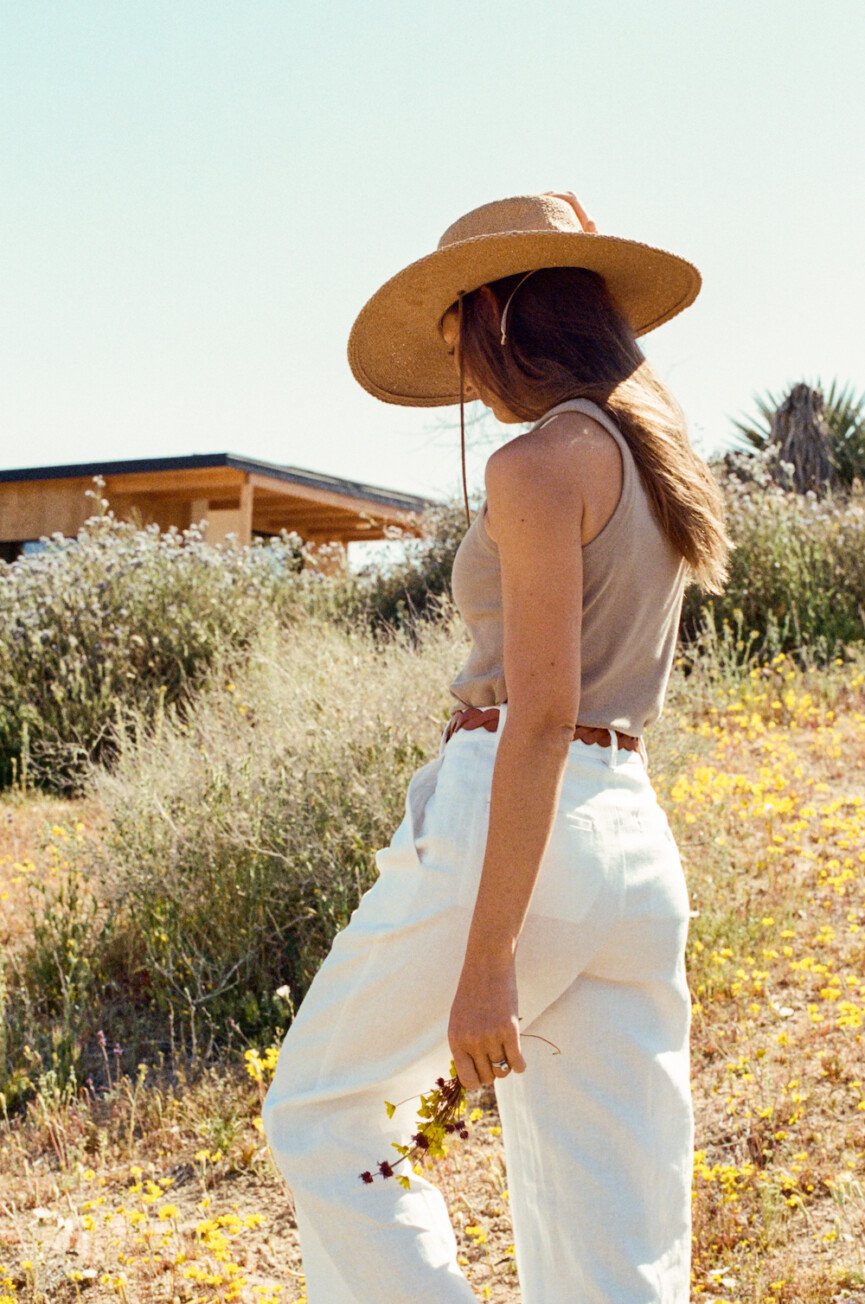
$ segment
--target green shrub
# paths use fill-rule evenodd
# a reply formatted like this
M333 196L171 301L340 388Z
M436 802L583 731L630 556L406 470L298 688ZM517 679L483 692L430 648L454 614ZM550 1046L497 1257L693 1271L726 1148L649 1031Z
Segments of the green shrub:
M0 606L4 620L0 649L0 786L5 786L27 766L31 783L58 792L77 793L86 761L110 759L112 722L129 707L151 720L162 705L181 704L200 681L218 652L240 656L267 615L285 620L302 607L320 601L313 590L327 588L323 577L302 569L302 542L292 534L243 548L205 544L198 529L159 531L155 525L142 529L115 518L104 501L73 539L54 534L43 551L0 566Z
M88 760L111 761L115 721L131 709L150 722L165 705L188 711L196 689L216 660L241 662L261 621L289 624L311 616L332 621L347 630L362 622L379 637L399 628L414 637L418 621L447 620L454 614L449 582L453 558L466 527L463 502L451 501L426 511L423 538L406 538L404 558L385 567L369 566L354 574L326 576L305 565L306 548L295 534L241 548L205 545L196 529L164 532L117 521L102 498L99 513L86 522L75 540L54 536L44 552L0 565L0 600L6 619L0 646L0 785L6 785L26 768L28 781L53 791L77 793ZM822 499L787 492L770 482L759 454L737 455L743 474L718 469L728 505L728 526L735 542L729 583L723 595L706 598L695 585L686 590L680 635L683 646L698 646L706 624L740 626L763 655L814 649L827 661L849 644L862 640L865 618L865 494L857 481L850 493Z
M357 572L343 587L343 606L350 620L364 619L375 632L398 627L409 631L419 619L440 619L450 611L451 570L455 553L467 529L464 503L451 500L427 509L421 518L423 537L405 537L404 556L386 566L372 564Z
M865 493L860 483L850 491L819 498L811 491L803 495L773 485L766 475L761 453L734 458L734 473L723 477L728 516L728 529L734 541L729 578L724 594L704 596L693 586L686 591L680 635L684 646L698 642L707 622L717 627L727 624L743 632L742 646L767 659L783 650L804 664L805 656L825 664L865 637ZM735 475L735 464L740 462L746 478Z
M46 834L39 860L48 863L44 880L34 869L27 893L27 926L0 970L4 1039L0 1044L0 1093L8 1109L26 1097L40 1076L52 1072L59 1083L105 1077L98 1040L103 1032L123 1049L125 1063L179 1050L205 1053L237 1032L266 1035L285 1022L286 1006L297 1007L339 929L378 874L374 851L387 845L402 816L410 773L436 752L452 703L446 688L469 648L463 631L450 620L387 634L312 614L282 627L268 621L252 636L243 663L217 658L199 686L193 710L168 706L153 716L131 706L115 730L112 766L88 763L81 779L100 813L98 837L80 841L60 828Z
M190 1044L221 1033L229 1016L250 1033L280 1021L274 993L287 983L297 1003L361 895L376 880L375 850L386 845L401 819L409 775L436 750L450 709L447 687L466 649L454 630L431 625L420 644L402 633L383 640L360 626L352 631L312 617L290 629L265 628L233 680L211 676L186 719L167 712L154 729L125 729L112 770L94 768L91 782L108 820L99 864L93 868L99 892L115 922L111 981L129 990L131 1004L144 1001L164 1031L170 1025Z
M97 1029L93 1022L98 1015L104 992L104 946L112 931L104 903L91 889L90 869L81 839L58 826L46 832L42 840L39 872L31 861L21 865L24 883L22 943L5 949L0 966L0 1001L3 1033L0 1045L0 1094L7 1109L12 1108L28 1094L34 1082L43 1072L55 1073L58 1083L68 1083L76 1074L84 1045Z

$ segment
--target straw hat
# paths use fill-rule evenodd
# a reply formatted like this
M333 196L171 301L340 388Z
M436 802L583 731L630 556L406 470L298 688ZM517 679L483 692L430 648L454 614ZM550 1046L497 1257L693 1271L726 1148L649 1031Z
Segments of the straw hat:
M500 277L545 267L574 266L589 268L603 275L608 291L630 322L637 337L674 317L695 300L701 285L701 274L690 262L670 252L630 239L584 231L572 206L554 195L528 194L487 203L462 216L444 232L435 251L410 264L382 285L360 311L349 334L348 355L351 371L364 389L386 402L409 406L441 406L460 402L454 365L438 327L441 317L462 291L469 292Z

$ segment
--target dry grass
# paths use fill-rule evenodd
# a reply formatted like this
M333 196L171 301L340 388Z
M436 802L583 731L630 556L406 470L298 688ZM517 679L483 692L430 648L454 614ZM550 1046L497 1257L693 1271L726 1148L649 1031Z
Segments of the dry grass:
M694 909L688 959L694 1010L692 1044L698 1151L695 1171L693 1300L798 1304L865 1299L865 1066L862 1053L865 1010L865 704L861 667L848 665L801 674L783 659L742 682L674 673L664 714L650 740L651 775L680 843ZM0 1293L15 1301L282 1301L303 1300L302 1270L288 1197L272 1166L257 1121L267 1070L266 1054L193 1071L158 1063L125 1076L113 1063L106 1047L109 1090L65 1095L47 1081L26 1115L0 1125ZM481 1300L518 1301L501 1138L491 1089L471 1101L482 1111L467 1142L456 1142L434 1172L448 1201L468 1274ZM9 799L1 807L0 894L12 906L24 875L45 872L42 830L83 822L87 835L98 836L99 810L77 804Z

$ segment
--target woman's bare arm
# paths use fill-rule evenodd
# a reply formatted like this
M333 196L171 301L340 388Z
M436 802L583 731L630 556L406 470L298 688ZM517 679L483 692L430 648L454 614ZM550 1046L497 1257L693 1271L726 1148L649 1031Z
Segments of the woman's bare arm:
M485 968L514 954L540 864L551 833L580 699L580 648L583 586L581 533L584 508L583 485L579 470L579 440L517 438L496 451L488 460L485 476L490 522L499 551L502 574L505 678L508 691L508 708L494 766L488 834L483 872L467 946L466 965Z

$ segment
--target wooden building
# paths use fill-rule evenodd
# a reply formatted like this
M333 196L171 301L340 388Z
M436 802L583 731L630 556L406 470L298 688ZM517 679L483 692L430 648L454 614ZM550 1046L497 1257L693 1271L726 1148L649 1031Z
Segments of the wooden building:
M106 480L102 493L116 517L143 525L156 522L163 531L173 525L180 529L203 522L207 542L221 542L233 531L239 544L249 544L253 537L277 536L282 528L295 532L315 547L337 543L320 558L323 567L346 564L348 542L386 538L386 527L395 525L415 535L420 533L418 516L433 500L292 467L268 463L229 453L193 455L0 471L0 558L11 562L32 542L56 532L72 537L95 509L94 499L85 496L97 474Z

